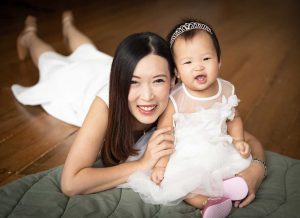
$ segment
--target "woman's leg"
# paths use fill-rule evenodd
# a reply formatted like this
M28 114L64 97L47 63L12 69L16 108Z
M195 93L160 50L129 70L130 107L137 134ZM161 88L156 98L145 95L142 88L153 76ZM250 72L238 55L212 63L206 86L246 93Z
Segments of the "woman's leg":
M37 36L36 31L37 31L36 18L32 16L28 16L25 21L25 25L24 29L17 39L17 45L18 55L20 60L24 60L26 57L29 50L29 52L31 57L35 65L38 66L38 60L41 54L45 52L51 51L55 50L48 44L43 41Z
M75 20L71 11L66 11L64 12L63 13L62 19L63 29L63 35L68 44L68 46L71 52L72 52L80 46L80 45L88 43L93 44L92 40L90 39L76 28L73 22Z

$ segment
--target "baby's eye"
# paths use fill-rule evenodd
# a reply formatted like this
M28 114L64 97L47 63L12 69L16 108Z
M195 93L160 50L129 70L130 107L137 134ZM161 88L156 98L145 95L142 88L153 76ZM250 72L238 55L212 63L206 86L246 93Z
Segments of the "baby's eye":
M191 64L191 61L187 61L182 64Z
M202 60L207 61L205 60L210 60L212 58L208 57L206 57Z

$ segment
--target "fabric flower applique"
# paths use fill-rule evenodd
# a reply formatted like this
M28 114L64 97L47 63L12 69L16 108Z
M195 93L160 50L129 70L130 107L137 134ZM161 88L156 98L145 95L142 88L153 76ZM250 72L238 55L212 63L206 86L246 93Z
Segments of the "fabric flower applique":
M239 101L239 100L236 95L232 95L227 99L223 94L222 99L222 103L223 107L221 111L222 118L223 117L228 119L232 121L235 115L235 107L238 105Z

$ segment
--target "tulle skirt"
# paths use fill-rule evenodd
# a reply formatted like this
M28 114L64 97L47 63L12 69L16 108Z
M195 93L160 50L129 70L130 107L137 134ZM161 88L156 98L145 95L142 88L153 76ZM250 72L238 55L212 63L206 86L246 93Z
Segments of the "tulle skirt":
M199 194L211 197L221 196L223 195L222 180L233 177L235 174L248 167L251 161L251 156L247 159L242 158L233 145L228 142L219 142L213 145L211 143L203 141L201 143L197 137L198 143L192 144L184 144L177 143L176 150L171 156L165 171L164 179L160 185L157 185L151 181L151 171L143 172L142 171L136 172L130 176L127 183L122 185L123 188L131 188L135 191L138 192L143 200L148 203L157 204L172 205L177 204L186 198Z

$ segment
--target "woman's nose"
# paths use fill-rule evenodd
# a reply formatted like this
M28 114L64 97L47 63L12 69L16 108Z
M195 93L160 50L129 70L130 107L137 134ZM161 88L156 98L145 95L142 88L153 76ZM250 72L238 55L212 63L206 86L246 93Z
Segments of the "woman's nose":
M148 85L147 85L143 87L143 90L141 90L141 95L142 99L148 101L153 99L154 95L152 88Z

